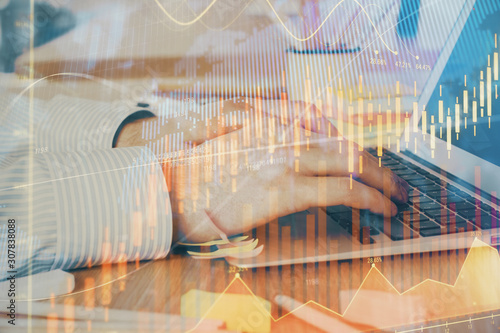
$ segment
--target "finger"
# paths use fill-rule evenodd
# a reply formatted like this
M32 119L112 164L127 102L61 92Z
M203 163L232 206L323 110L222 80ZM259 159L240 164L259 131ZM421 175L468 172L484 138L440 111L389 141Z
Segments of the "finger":
M242 128L243 124L238 123L238 113L242 110L241 105L230 100L225 101L220 101L203 105L201 112L188 112L189 117L183 115L177 119L175 125L186 130L183 131L185 141L190 141L199 144L216 137L221 136ZM214 117L210 117L209 115L215 113L218 115ZM206 114L203 120L202 114Z
M303 102L298 102L298 106L302 108L300 115L300 126L304 129L313 133L321 134L326 136L328 133L336 137L338 133L336 129L328 120L323 114L321 109L319 109L316 105L312 104L308 104Z
M218 120L214 118L201 123L202 122L198 123L196 127L193 127L186 131L184 131L184 141L191 141L200 144L206 141L229 133L240 129L244 126L241 124L230 125Z
M330 137L337 138L341 136L338 130L325 115L325 112L314 104L311 112L312 116L312 131L316 133L320 134L320 139L323 134L323 138Z
M379 166L378 160L365 151L359 155L363 158L357 163L362 166L358 169L363 171L357 174L357 176L363 183L383 191L388 196L400 202L406 202L408 199L408 194L409 186L407 182L399 177L388 168Z
M349 170L348 154L341 154L337 151L330 151L326 149L316 148L309 148L309 150L303 148L299 157L299 169L301 174L305 176L319 176L324 177L328 176L333 177L348 177L350 173Z
M376 158L364 150L357 144L353 142L353 152L356 156L356 160L354 162L354 177L358 178L364 183L380 190L387 196L399 202L407 202L409 186L407 182L399 177L388 168L381 166Z
M302 174L310 176L348 176L351 174L357 179L361 180L365 184L382 191L385 195L399 202L406 202L408 199L408 192L409 186L406 181L402 179L395 174L388 168L379 166L377 159L365 152L359 152L355 147L351 154L345 152L341 153L334 146L329 149L325 145L321 148L317 145L313 145L313 147L301 153L300 161Z
M249 100L248 104L249 104L252 111L255 108L259 110L264 117L274 117L284 124L293 124L295 120L299 120L300 127L314 133L327 133L328 125L331 125L327 119L323 116L322 111L314 104L298 101L266 100L267 101L257 100ZM337 135L336 130L332 125L330 131L334 131L335 135Z
M297 203L297 211L304 210L310 207L343 205L363 209L367 209L376 214L380 214L386 216L393 216L397 214L397 207L392 201L381 193L376 189L356 181L345 177L302 177L301 184L296 192L295 202Z

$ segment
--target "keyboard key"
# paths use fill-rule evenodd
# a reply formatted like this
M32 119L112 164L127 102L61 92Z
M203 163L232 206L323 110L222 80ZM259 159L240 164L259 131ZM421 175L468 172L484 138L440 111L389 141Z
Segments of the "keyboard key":
M471 197L467 199L467 201L475 205L479 200L472 196Z
M475 206L480 208L485 211L489 213L494 209L489 205L485 203L480 200L476 199L476 198L471 196L471 197L467 199L467 201Z
M338 221L339 225L343 228L347 230L350 230L352 225L352 221L353 220L344 218L339 220Z
M431 229L439 227L439 226L437 223L427 219L423 219L425 220L416 220L412 221L411 226L415 231L418 231L424 229Z
M422 179L423 176L416 173L412 173L414 174L405 175L401 175L400 178L401 178L408 181L413 180Z
M408 200L412 205L414 205L418 203L425 203L431 201L432 201L432 199L426 196L422 195L417 195L413 196L410 196Z
M393 170L394 173L400 176L402 175L406 175L415 174L415 172L414 171L410 169L404 168L405 169L401 169Z
M383 220L383 216L371 213L370 211L366 210L361 210L359 216L361 226L362 225L368 225L376 227L377 223L381 223L380 220Z
M461 201L463 202L450 203L448 204L448 208L451 208L449 209L455 211L468 210L474 210L476 207L472 204L466 201Z
M361 244L370 244L374 242L372 238L370 236L370 226L363 226L360 231L360 240Z
M409 224L412 217L413 209L407 208L405 209L399 210L397 215L396 216L397 218L407 224Z
M472 231L476 228L471 224L467 222L467 220L458 215L451 211L447 210L444 214L434 217L435 221L442 226L446 226L446 233L455 233L462 232L461 229L464 231Z
M426 175L426 179L427 178L435 182L439 182L440 180L440 178L433 175L429 173L429 174Z
M396 161L392 161L390 162L382 162L382 165L390 169L396 168L401 165L400 164L400 163ZM400 170L399 168L398 171Z
M379 232L371 227L371 226L367 224L365 220L361 217L362 215L358 209L353 212L344 212L338 214L351 214L348 216L343 217L338 220L339 225L344 229L362 244L369 244L374 243L374 240L369 236L378 234ZM354 214L354 219L352 218Z
M441 215L436 217L435 220L442 225L453 223L457 224L458 223L465 223L466 221L465 219L454 213L450 211L446 211L447 214Z
M410 168L414 168L412 169L419 168L413 164L413 162L403 159L399 161L401 162L399 163L406 165Z
M460 191L458 191L454 193L461 197L467 200L471 198L471 196L465 192L458 190Z
M340 213L328 214L332 219L336 221L340 221L341 219L345 219L352 220L352 212L342 212Z
M420 186L433 185L435 184L430 180L424 178L422 179L423 176L420 176L420 179L409 179L408 182L411 185L420 189ZM436 188L439 189L440 189L440 187ZM423 192L422 189L421 191Z
M425 170L418 166L417 165L411 164L411 166L410 167L419 173L423 174L421 173L426 172Z
M326 208L326 212L329 214L332 214L344 212L351 212L352 210L352 208L343 205L339 205L337 206L330 206Z
M427 210L431 210L438 209L442 208L442 205L436 202L432 201L428 202L420 203L417 208L421 210L422 211L426 212Z
M433 228L420 230L420 235L424 237L428 237L440 235L442 234L442 229L439 227L435 228Z
M494 227L498 226L497 219L497 218L485 213L482 213L478 216L470 217L469 220L470 221L476 226L481 229L491 229Z
M483 211L490 213L492 212L493 208L489 205L483 202L479 202L479 204L476 203L476 207L480 207Z
M464 202L464 199L456 195L452 194L451 197L449 194L448 196L443 198L444 199L445 199L447 204L460 202Z
M411 225L412 221L421 221L430 220L424 214L417 210L413 208L408 210L404 211L398 213L397 218L405 224L407 225Z
M390 166L387 167L390 168L393 172L395 171L402 170L406 170L408 169L407 166L403 165L402 166L399 162L398 164Z
M366 148L365 146L365 149L368 153L373 154L374 154L378 151L374 148L370 147Z
M442 184L445 188L446 186L447 191L453 193L457 193L462 191L458 189L458 188L443 181L442 181L443 183Z
M468 210L458 210L457 213L459 215L469 219L475 217L476 215L476 209L472 209ZM480 210L477 211L480 214L483 212Z
M428 196L432 198L440 201L442 197L444 197L443 198L447 196L447 194L446 190L438 190L434 191L429 191L425 193Z
M467 200L468 199L472 198L470 195L454 186L446 183L441 184L443 185L449 193L452 193L461 197Z
M500 218L498 212L496 210L494 214L491 214L492 218L492 228L500 228Z
M398 208L398 211L402 211L407 210L410 208L410 204L408 203L396 203L396 207Z
M429 185L426 185L418 186L418 189L423 193L425 193L431 191L440 191L442 188L440 186L433 183Z
M451 234L454 233L461 233L465 232L474 231L478 229L470 223L465 224L467 225L449 225L448 228L447 232Z
M422 173L426 171L421 168L415 165L411 164L411 163L410 161L409 168L410 168L417 172L417 173L422 174L424 174Z
M383 217L372 220L373 225L379 230L395 241L407 239L418 238L418 234L405 225L399 220L397 218L385 219Z
M449 211L445 209L433 209L431 210L426 210L425 213L428 216L434 219L443 215L447 216Z
M341 205L338 205L340 206L331 206L326 208L327 215L335 221L340 222L340 220L346 220L351 221L352 219L352 208Z
M278 222L281 227L286 226L290 226L290 235L292 239L299 239L307 233L307 225L305 222L310 212L306 211L296 212L296 213L285 216L278 219Z

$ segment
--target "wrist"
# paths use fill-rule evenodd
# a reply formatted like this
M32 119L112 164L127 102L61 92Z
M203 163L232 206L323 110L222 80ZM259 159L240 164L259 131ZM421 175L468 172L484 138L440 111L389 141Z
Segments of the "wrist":
M113 147L123 147L144 146L148 141L143 138L143 132L144 124L146 123L155 121L158 118L154 116L153 117L143 118L137 119L138 115L134 114L126 119L120 126L115 136ZM147 114L150 115L149 111Z
M192 196L191 186L185 165L175 163L171 160L162 160L162 167L168 187L173 219L173 242L183 241L192 242L204 242L221 238L219 229L210 217L205 208L205 199ZM198 178L202 179L201 174Z

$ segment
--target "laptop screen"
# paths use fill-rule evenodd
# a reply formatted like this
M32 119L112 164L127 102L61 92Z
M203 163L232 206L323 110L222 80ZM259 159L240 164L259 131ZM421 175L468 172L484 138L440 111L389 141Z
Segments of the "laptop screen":
M427 113L425 130L429 133L433 130L436 137L448 142L478 157L500 166L500 100L498 96L499 91L498 36L500 32L500 2L496 0L477 0L454 47L435 89L425 109ZM420 126L424 125L421 119Z

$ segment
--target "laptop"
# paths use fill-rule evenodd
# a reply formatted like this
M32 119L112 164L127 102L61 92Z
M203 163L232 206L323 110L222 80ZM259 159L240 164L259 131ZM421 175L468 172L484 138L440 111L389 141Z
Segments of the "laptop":
M357 258L376 258L380 256L469 248L476 238L491 246L500 246L499 198L500 193L500 102L497 89L499 74L497 33L500 34L500 3L493 0L466 0L464 5L421 93L418 104L425 107L425 111L412 114L418 121L418 131L408 125L401 137L398 152L395 144L381 155L378 149L366 149L410 185L409 202L398 205L398 214L391 218L376 215L366 211L343 206L315 208L283 217L251 232L264 246L263 252L256 257L243 259L227 258L230 264L245 267L271 266Z

